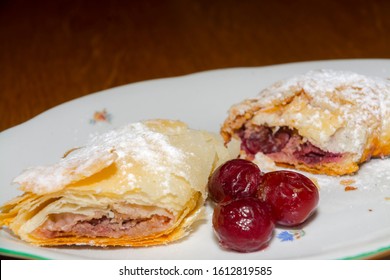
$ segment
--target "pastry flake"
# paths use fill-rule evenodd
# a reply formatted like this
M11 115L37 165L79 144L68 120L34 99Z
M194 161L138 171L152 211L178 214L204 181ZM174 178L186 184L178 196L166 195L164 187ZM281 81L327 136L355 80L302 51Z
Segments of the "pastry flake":
M183 237L189 233L192 224L201 217L207 195L206 190L207 180L214 168L231 157L222 140L216 135L207 132L190 129L183 122L166 120L151 120L130 124L94 137L84 146L71 151L54 165L31 167L14 179L24 193L1 207L0 225L6 226L23 240L41 246L72 245L116 246L147 246L168 243Z

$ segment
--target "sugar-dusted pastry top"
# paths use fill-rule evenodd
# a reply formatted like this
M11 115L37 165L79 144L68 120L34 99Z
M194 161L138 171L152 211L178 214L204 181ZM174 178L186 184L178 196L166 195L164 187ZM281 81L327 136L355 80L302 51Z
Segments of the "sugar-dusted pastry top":
M189 233L190 227L202 214L206 197L206 188L208 177L217 166L231 157L220 136L209 132L191 129L184 122L167 120L150 120L142 122L133 123L93 137L83 146L70 151L54 165L33 167L26 170L14 180L25 193L2 206L0 216L0 226L6 225L23 240L39 245L60 245L87 244L99 246L147 246L167 243L181 238Z
M297 132L304 141L308 140L313 145L326 152L339 153L348 153L353 161L363 161L372 156L380 156L387 155L390 151L389 145L390 141L390 81L382 78L372 77L346 71L322 69L295 76L275 83L261 91L258 96L243 101L231 107L228 117L222 126L221 133L227 142L233 137L237 138L237 133L245 127L256 126L263 126L272 127L274 132L281 127L288 128Z
M183 164L185 153L179 149L171 145L167 136L162 134L143 123L133 123L100 135L95 136L87 142L85 146L75 149L69 153L57 163L51 166L41 166L29 168L13 180L20 185L23 191L33 192L37 194L48 193L57 191L69 184L73 182L89 176L101 170L116 161L120 166L122 172L126 172L126 169L132 167L132 163L125 161L129 158L135 161L143 164L146 169L153 173L160 173L167 172L169 175L169 169L175 165ZM131 174L128 178L127 186L122 186L129 188L135 179ZM185 127L180 126L174 128L177 132ZM167 182L162 182L163 186ZM166 163L169 161L172 165Z
M217 137L211 133L193 130L189 129L184 123L170 120L149 120L151 121L132 123L99 135L93 136L85 145L70 152L57 163L50 166L41 166L29 168L15 178L14 182L19 184L24 192L32 192L39 195L60 191L64 188L73 189L83 185L83 190L96 188L95 184L83 184L82 180L106 168L114 163L118 171L115 180L111 183L109 178L106 183L99 183L98 192L112 192L121 194L138 189L142 187L142 192L147 193L151 199L156 201L167 193L181 194L180 186L172 181L180 178L206 196L204 187L210 171L215 161L226 159L227 155ZM209 145L205 145L208 141Z

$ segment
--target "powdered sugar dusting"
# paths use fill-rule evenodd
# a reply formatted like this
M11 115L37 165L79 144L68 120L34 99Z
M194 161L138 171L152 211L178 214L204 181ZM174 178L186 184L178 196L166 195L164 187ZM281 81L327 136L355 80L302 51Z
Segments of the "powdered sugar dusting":
M139 163L150 172L165 172L170 165L174 166L181 163L184 159L184 152L170 144L167 136L153 130L142 123L134 123L100 135L93 136L85 146L75 150L55 164L51 166L41 166L30 168L13 180L21 186L22 190L33 192L38 194L56 191L71 183L92 175L113 163L114 161L118 162L122 172L126 172L126 168L131 168L132 164L126 162L126 158L131 157L134 161ZM134 186L136 178L128 174L127 179L129 185Z
M40 166L28 168L28 169L14 179L14 183L20 184L22 190L28 192L33 192L39 194L49 192L53 192L59 190L64 186L92 175L108 166L114 162L117 156L112 152L112 148L104 147L94 145L87 148L83 148L77 149L69 154L67 157L63 158L57 163L50 166Z
M368 110L373 114L379 116L381 113L380 104L389 99L387 97L390 92L390 84L387 80L375 77L369 77L355 73L346 71L338 71L326 69L311 71L303 75L299 75L277 83L266 89L259 94L258 99L266 103L268 99L276 99L276 95L295 94L296 90L302 90L312 98L313 104L320 105L326 104L329 107L323 109L338 109L340 105L340 101L346 105L356 103L364 110ZM367 114L360 114L357 116L346 116L362 119L367 119Z
M108 149L113 148L118 156L119 161L130 155L135 160L147 165L150 170L159 170L163 168L160 163L167 158L171 161L176 162L181 161L183 156L182 152L170 144L167 136L152 130L142 123L134 123L101 135L95 136L91 141L92 146L99 145L105 146Z

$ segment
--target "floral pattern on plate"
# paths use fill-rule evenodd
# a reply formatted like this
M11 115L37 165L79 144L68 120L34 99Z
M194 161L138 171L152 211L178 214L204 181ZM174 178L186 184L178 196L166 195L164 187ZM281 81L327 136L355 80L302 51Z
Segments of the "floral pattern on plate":
M91 124L95 124L99 122L105 122L110 123L112 118L112 115L109 113L108 113L106 109L104 109L100 111L95 111L93 115L93 118L89 120Z
M287 241L293 241L299 239L305 235L306 234L304 230L284 230L280 232L275 236L282 242Z

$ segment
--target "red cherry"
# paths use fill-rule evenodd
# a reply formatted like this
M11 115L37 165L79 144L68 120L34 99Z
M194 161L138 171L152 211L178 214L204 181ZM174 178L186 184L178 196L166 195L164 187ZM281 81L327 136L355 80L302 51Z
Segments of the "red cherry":
M261 199L270 205L272 209L272 213L276 223L285 226L295 226L304 222L313 213L317 206L319 201L319 193L317 188L311 180L302 174L290 171L275 171L264 174L262 182L259 189L259 198Z
M245 197L256 196L257 191L262 177L261 171L257 165L249 161L242 159L234 159L229 161L228 161L216 169L209 179L208 184L209 195L212 200L218 203L223 201L225 202L233 199Z
M274 224L272 219L271 210L269 206L257 198L252 197L248 197L227 202L226 204L219 204L215 207L213 215L213 225L215 233L221 246L225 248L241 252L251 252L263 249L267 246L270 239L271 239L274 228Z

